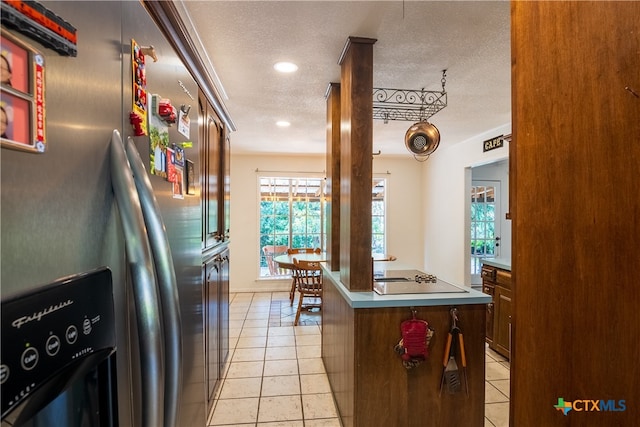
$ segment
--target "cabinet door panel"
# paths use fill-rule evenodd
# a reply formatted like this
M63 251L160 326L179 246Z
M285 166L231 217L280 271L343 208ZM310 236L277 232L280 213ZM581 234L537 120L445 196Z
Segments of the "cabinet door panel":
M220 266L219 285L219 323L218 327L219 333L219 371L221 377L224 371L225 365L227 361L229 352L229 250L227 249L220 254L219 268Z
M486 305L486 341L491 347L493 343L494 317L494 304L492 299L492 302ZM490 284L486 281L484 281L483 288L483 293L490 295L494 298L494 290L495 288L493 284Z
M222 159L222 146L225 135L225 129L215 111L201 93L199 102L200 112L200 123L199 134L202 141L201 156L202 160L201 175L202 212L203 216L202 233L202 248L207 249L217 245L222 241L224 232L222 221L223 215L223 198L222 184L223 180Z
M208 136L207 153L207 175L205 176L206 182L206 202L207 206L206 225L207 238L215 241L219 240L220 231L219 228L219 196L220 134L221 130L213 117L209 115L207 119L207 132Z
M205 306L205 371L207 387L207 399L209 410L213 407L215 394L223 376L229 353L229 248L223 248L220 252L209 255L203 269Z
M496 286L494 300L495 304L494 329L494 340L495 350L506 357L510 359L511 329L511 321L512 299L511 291L500 286Z
M207 383L207 399L210 408L213 403L213 400L217 384L220 378L219 373L219 334L218 330L219 320L219 283L220 269L217 261L214 257L206 263L205 268L205 339L205 356Z
M221 216L222 222L221 232L223 240L227 241L230 237L230 165L231 157L230 136L225 134L221 160L223 161L221 168L223 172L222 185L223 186L222 193L223 198L222 205L222 212Z

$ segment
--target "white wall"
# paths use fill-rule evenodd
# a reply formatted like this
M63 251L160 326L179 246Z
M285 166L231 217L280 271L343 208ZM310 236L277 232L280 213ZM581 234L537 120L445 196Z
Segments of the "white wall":
M424 248L422 238L424 231L421 188L422 163L415 160L408 152L406 157L374 157L373 170L375 176L387 177L388 190L387 195L387 214L386 223L387 253L396 256L399 262L419 268L424 256Z
M258 268L259 254L257 169L261 171L283 172L292 176L299 172L319 172L323 174L326 168L325 156L295 156L231 155L231 232L230 247L231 251L230 278L231 292L245 292L289 290L290 280L257 280L259 272ZM389 157L375 156L373 166L373 174L388 178L387 207L387 252L396 256L401 262L420 267L424 258L424 245L421 237L424 233L424 217L421 198L423 194L421 180L423 164L410 157Z
M424 164L422 183L424 222L424 269L447 281L454 283L469 285L469 257L467 253L468 226L465 222L466 214L469 209L469 196L471 177L471 167L496 161L508 157L508 143L503 147L484 153L482 149L484 140L503 134L511 133L509 124L456 144L442 144L438 149Z

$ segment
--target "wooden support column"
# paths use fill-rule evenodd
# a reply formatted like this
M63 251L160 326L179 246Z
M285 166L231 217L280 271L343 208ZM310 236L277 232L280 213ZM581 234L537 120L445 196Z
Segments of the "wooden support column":
M340 99L340 83L330 83L328 87L325 95L327 102L327 146L326 169L326 191L327 215L326 220L327 240L326 244L327 252L327 262L331 271L336 271L340 269L340 170L341 151L340 149L341 133L340 124L341 120Z
M371 211L373 112L373 45L377 40L367 38L349 37L342 52L339 62L341 66L341 87L340 94L341 126L340 176L341 180L340 195L340 280L350 291L372 291L371 230L372 226Z

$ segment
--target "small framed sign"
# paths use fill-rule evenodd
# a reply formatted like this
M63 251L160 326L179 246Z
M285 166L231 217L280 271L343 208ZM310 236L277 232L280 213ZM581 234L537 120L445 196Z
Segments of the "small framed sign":
M485 152L502 147L504 146L504 142L503 135L501 135L488 140L487 140L483 142L483 152Z

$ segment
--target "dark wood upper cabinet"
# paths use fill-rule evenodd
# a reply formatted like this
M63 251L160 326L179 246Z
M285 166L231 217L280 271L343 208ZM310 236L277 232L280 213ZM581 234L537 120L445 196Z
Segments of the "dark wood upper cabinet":
M214 109L206 100L201 93L199 102L200 112L200 137L203 142L201 146L203 151L201 158L205 160L202 163L202 211L203 215L202 242L204 249L212 247L228 239L229 231L229 178L230 140L223 123L219 118Z
M222 168L223 173L222 178L222 194L223 198L222 209L222 218L221 216L222 224L222 239L227 242L230 238L230 179L231 141L230 137L226 131L223 139L222 158L223 163Z

